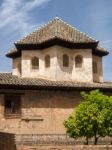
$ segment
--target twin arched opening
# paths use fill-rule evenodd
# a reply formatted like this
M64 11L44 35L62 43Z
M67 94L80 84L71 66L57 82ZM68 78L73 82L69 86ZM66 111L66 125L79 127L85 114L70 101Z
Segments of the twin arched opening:
M39 58L37 57L33 57L31 60L31 65L33 70L38 69L39 69Z

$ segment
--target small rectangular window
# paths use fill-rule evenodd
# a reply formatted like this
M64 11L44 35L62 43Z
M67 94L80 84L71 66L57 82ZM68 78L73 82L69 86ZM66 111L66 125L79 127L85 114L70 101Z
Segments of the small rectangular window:
M21 103L20 96L16 95L11 96L13 95L6 95L5 98L5 114L6 116L10 115L8 116L13 115L20 115L21 113Z

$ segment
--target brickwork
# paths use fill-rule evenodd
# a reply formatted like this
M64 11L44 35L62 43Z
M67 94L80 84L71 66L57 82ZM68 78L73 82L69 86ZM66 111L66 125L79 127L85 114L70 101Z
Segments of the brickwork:
M75 106L76 107L79 103L80 101L80 97L79 92L71 91L72 92L60 91L26 91L24 95L22 95L21 101L21 105L22 113L21 118L14 118L13 116L9 118L5 118L4 115L4 105L2 104L4 100L4 98L5 97L1 96L0 101L1 118L0 129L1 130L5 132L15 133L26 134L63 134L65 133L65 129L63 125L64 120L71 114Z
M21 107L22 113L20 118L13 117L13 116L9 118L5 118L4 113L4 95L1 95L0 98L0 130L3 132L15 133L22 134L65 134L66 132L63 123L73 111L74 108L79 104L81 99L80 92L72 91L67 91L69 92L63 91L40 91L36 90L38 91L25 91L25 92L21 97ZM110 95L112 94L107 93Z

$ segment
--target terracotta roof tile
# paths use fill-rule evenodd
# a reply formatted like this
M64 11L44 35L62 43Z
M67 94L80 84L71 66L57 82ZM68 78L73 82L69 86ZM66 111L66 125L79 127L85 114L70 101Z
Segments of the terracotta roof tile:
M83 33L75 28L69 25L60 19L56 17L57 18L55 18L43 26L36 30L32 33L20 40L15 43L18 44L38 44L42 43L51 39L57 38L67 41L75 43L84 43L93 42L97 42L96 40L88 36L87 34Z
M19 52L18 51L16 47L14 47L10 49L6 54L6 55L11 54Z
M102 47L98 44L97 48L96 49L97 51L101 51L108 52L108 50Z
M46 88L52 88L50 89L55 88L59 89L61 88L65 89L72 88L86 88L84 89L88 88L93 89L91 88L107 89L112 89L112 82L98 83L83 83L68 81L52 81L43 79L31 78L23 78L15 76L10 73L0 73L0 88L4 87L7 88L11 86L12 87L13 85L13 88L20 87L25 88L23 89L36 88L44 88L48 89Z
M86 34L73 27L62 20L56 17L57 18L55 18L46 24L42 26L38 29L33 32L22 39L21 39L14 44L17 46L17 47L21 45L27 45L29 44L34 45L38 45L45 44L46 42L58 39L59 40L72 43L75 44L81 44L86 43L86 44L90 43L94 43L98 44L98 41L97 41L93 38L90 37ZM6 55L7 57L20 56L20 50L16 49L16 47L15 47L9 51ZM108 54L108 51L103 48L99 46L98 46L95 51L99 51L97 52L102 53L102 56Z

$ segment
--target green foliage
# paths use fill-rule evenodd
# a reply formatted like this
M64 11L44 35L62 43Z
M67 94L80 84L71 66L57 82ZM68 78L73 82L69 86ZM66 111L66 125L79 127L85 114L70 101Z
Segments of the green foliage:
M112 97L107 96L102 93L98 90L94 90L89 93L81 92L81 97L82 95L83 100L79 106L75 109L68 119L64 122L64 126L65 126L67 130L67 134L71 137L76 138L81 137L85 137L88 144L88 139L94 137L95 141L94 144L98 144L97 143L99 137L112 136Z

